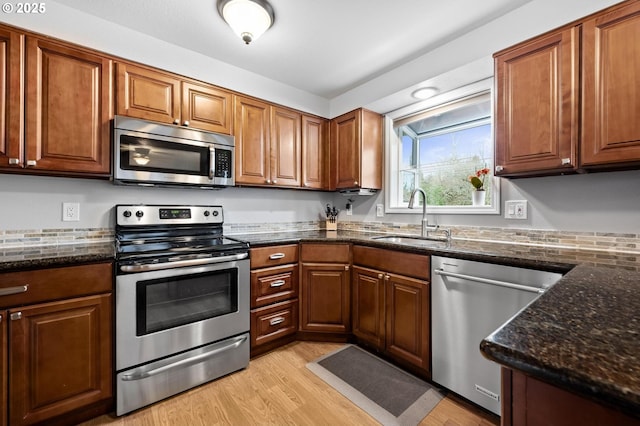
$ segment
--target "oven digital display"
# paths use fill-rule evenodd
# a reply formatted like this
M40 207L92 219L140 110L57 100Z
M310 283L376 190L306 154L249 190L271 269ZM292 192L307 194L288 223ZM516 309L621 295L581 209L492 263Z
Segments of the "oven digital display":
M160 208L159 211L160 219L191 219L191 209L186 208L182 209L164 209Z

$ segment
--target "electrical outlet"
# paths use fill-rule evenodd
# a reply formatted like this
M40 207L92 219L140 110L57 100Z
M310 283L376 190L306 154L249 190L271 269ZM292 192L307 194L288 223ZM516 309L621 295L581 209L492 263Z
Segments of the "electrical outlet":
M522 220L527 219L527 200L510 200L505 202L505 218L510 219L518 219Z
M384 217L384 205L382 204L377 204L376 207L376 216L379 217Z
M350 202L346 204L346 215L348 216L352 216L353 211L352 208L352 203Z
M80 221L80 212L79 203L63 203L62 208L62 221Z

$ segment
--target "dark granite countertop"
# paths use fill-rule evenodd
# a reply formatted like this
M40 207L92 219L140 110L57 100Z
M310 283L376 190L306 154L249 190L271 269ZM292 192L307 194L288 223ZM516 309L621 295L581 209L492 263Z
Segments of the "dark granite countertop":
M115 254L115 247L113 243L93 243L89 244L69 244L53 246L44 246L17 248L10 248L0 249L0 272L8 272L53 267L68 266L81 263L90 263L108 261L114 260Z
M626 270L580 265L571 271L518 315L481 342L481 351L489 358L499 363L524 372L554 385L615 406L635 417L640 417L640 273Z

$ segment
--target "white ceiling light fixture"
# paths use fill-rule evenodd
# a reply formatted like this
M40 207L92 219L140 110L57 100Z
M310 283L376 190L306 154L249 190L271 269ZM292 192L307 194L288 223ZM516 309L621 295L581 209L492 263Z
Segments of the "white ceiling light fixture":
M427 99L432 97L436 95L439 91L437 88L433 87L426 87L415 90L411 95L415 98L420 99Z
M273 25L275 18L273 9L269 3L265 0L218 0L217 5L218 12L221 16L238 36L247 44L257 39Z

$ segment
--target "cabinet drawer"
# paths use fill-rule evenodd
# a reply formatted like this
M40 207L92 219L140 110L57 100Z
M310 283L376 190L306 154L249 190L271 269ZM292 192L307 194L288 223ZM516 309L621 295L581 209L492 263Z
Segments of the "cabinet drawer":
M322 262L345 263L350 263L350 245L343 243L303 243L301 246L301 260L304 262Z
M353 264L367 267L391 273L428 280L430 277L430 257L428 256L411 253L360 246L354 246L353 251Z
M259 345L267 343L276 339L296 333L298 320L298 299L283 302L254 310L251 313L251 344L252 348Z
M293 244L291 245L273 246L250 249L251 267L252 269L266 267L281 265L291 263L298 263L298 244Z
M254 308L298 297L298 264L294 265L286 265L256 270L251 272L251 308Z
M44 302L112 291L112 262L86 265L15 272L0 274L0 307L7 307Z

